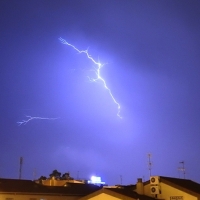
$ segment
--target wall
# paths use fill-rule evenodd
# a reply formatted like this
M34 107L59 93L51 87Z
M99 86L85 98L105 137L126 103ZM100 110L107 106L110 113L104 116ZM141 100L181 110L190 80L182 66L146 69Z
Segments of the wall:
M161 192L161 194L158 194L157 197L159 199L172 200L200 200L198 197L198 195L195 196L195 194L192 195L192 191L191 194L185 192L181 190L175 188L171 186L161 182L162 183L159 183L160 188ZM155 197L155 195L152 195L150 191L150 184L146 185L144 185L144 194L148 196Z
M117 198L110 195L108 195L104 193L97 195L94 197L87 199L90 200L120 200L120 198Z

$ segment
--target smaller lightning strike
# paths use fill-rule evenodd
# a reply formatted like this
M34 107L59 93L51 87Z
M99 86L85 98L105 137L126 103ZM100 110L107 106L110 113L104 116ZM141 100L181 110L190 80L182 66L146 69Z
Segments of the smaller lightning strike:
M55 120L59 118L47 118L39 117L25 116L29 119L25 120L23 120L16 123L20 126L23 125L25 125L29 122L33 120Z
M96 77L97 78L92 78L88 77L91 82L94 82L101 81L105 89L108 90L109 94L111 97L113 101L117 106L118 112L117 111L117 116L120 118L122 118L120 114L120 105L116 100L113 95L111 91L108 87L106 83L106 82L101 75L101 68L106 64L102 64L99 62L95 61L93 57L88 53L88 50L80 50L78 49L73 45L69 43L64 39L60 37L59 39L61 42L62 43L71 47L79 53L82 54L80 53L86 54L87 58L91 60L97 67L94 71L95 71Z

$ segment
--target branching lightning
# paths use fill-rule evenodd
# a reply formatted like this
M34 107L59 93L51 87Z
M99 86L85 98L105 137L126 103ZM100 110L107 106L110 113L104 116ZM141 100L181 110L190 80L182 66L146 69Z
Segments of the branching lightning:
M47 118L39 117L25 116L29 119L25 120L23 120L16 123L20 126L23 125L25 125L29 122L33 120L55 120L59 118Z
M61 42L62 43L71 47L79 53L82 53L86 55L88 59L89 59L98 67L96 68L95 69L96 78L92 78L88 77L90 81L95 82L100 81L103 85L106 90L108 90L109 94L111 97L113 101L117 106L118 111L117 112L117 116L120 118L122 118L120 114L120 105L116 100L113 95L110 89L107 85L106 82L101 75L101 68L106 64L101 64L101 63L96 61L88 52L88 50L80 50L78 49L73 45L69 43L64 39L60 37L59 39Z

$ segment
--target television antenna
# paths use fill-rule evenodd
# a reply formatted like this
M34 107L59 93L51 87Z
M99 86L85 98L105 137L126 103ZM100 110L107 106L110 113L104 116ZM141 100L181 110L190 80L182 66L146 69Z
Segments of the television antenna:
M20 162L19 175L19 179L21 179L22 175L22 169L23 161L23 157L20 157Z
M149 173L149 177L151 177L152 164L151 159L152 156L149 152L148 157L148 167Z
M186 174L185 169L185 163L186 162L182 161L178 163L182 165L181 167L178 167L178 171L179 171L183 172L183 177L185 180L185 172ZM179 177L180 179L180 174Z

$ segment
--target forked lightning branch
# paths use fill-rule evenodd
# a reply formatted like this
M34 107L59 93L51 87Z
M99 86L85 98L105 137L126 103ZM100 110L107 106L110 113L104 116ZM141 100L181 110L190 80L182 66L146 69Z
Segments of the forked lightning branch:
M101 68L102 68L104 64L100 64L102 63L96 61L88 52L88 50L80 50L73 45L69 43L64 39L60 37L59 39L62 43L71 47L76 51L79 53L85 54L89 60L91 60L95 65L96 66L95 71L96 77L94 78L90 78L89 76L89 80L93 82L95 82L100 81L105 89L107 90L110 96L114 103L115 105L116 103L117 109L117 116L120 118L122 118L120 114L120 105L114 97L110 89L107 85L105 80L101 75Z
M23 120L16 123L20 126L21 125L25 125L29 122L33 120L55 120L59 118L50 118L38 117L26 116L27 119L25 120Z
M96 68L94 69L96 76L95 78L88 77L91 82L101 82L103 86L108 92L112 100L117 107L117 116L120 118L122 118L120 114L120 105L115 98L112 93L110 89L107 85L105 80L101 75L101 68L105 65L98 62L88 53L88 50L80 50L73 45L67 42L67 41L60 37L59 39L62 43L71 47L76 51L81 54L85 54L88 59L92 61L93 64L95 64ZM39 117L27 116L25 117L28 119L17 122L18 125L25 125L31 121L34 120L55 120L59 118L55 118Z

